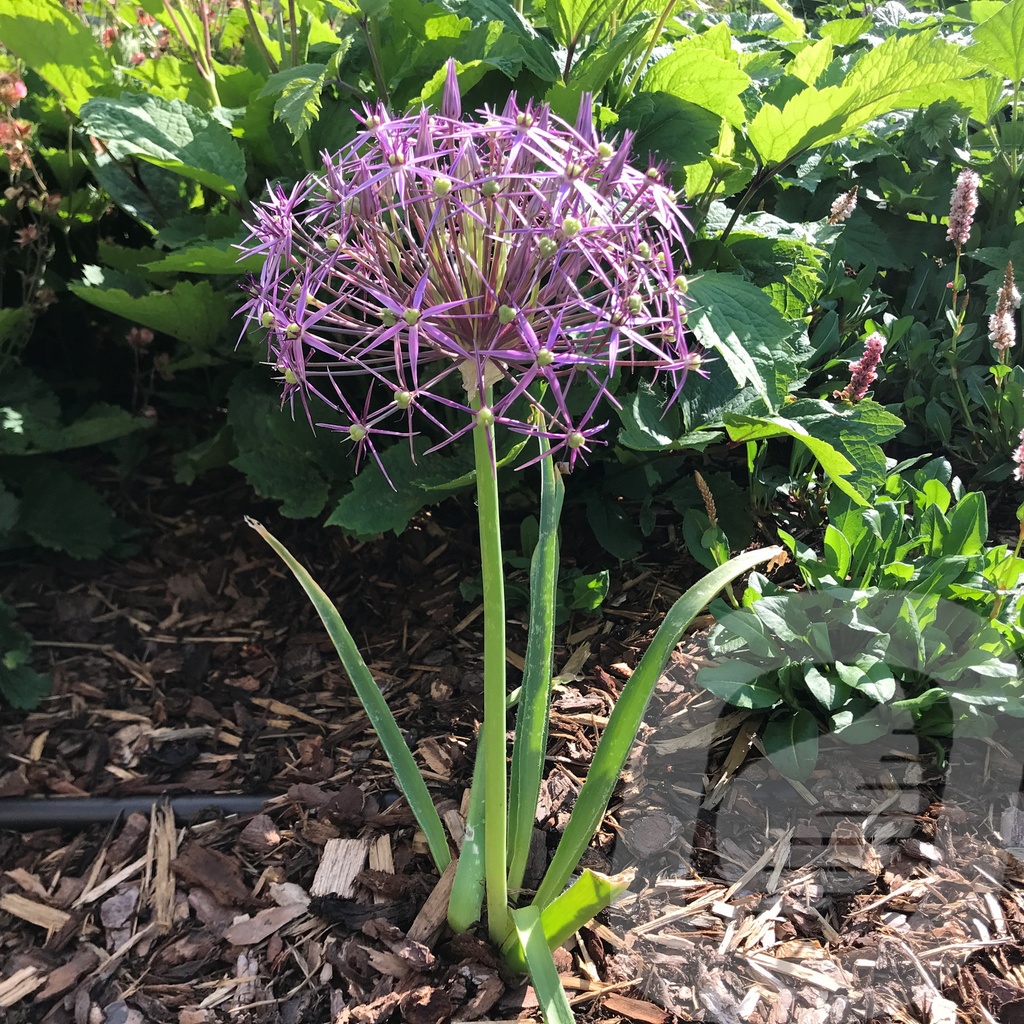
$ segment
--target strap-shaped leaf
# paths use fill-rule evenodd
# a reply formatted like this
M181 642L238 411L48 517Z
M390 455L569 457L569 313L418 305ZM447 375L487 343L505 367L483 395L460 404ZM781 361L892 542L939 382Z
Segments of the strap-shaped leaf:
M564 495L564 486L561 476L550 456L540 459L541 489L539 537L531 560L529 629L523 679L520 693L511 768L509 796L509 853L508 886L510 890L520 889L529 850L547 748L549 701L551 687L558 561L558 526ZM542 437L541 452L546 456L550 444Z
M773 547L742 553L708 574L683 594L670 609L645 654L616 702L565 830L533 903L542 909L551 904L561 892L601 821L634 741L650 697L678 641L689 624L725 586L757 565L781 553L782 548Z
M422 775L382 693L361 655L352 636L333 602L283 544L261 524L247 516L246 521L273 549L285 563L302 586L323 622L357 694L394 770L398 783L426 837L433 859L439 871L443 871L449 864L451 857L443 827Z
M536 907L530 906L512 912L514 925L545 1024L575 1024L575 1018L558 975L552 954L544 935L540 913Z

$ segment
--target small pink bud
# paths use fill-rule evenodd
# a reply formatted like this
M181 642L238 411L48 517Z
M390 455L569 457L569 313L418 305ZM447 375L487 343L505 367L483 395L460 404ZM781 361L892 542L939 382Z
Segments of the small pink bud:
M128 344L133 348L139 350L146 348L154 341L154 332L148 328L135 326L128 331L125 337Z

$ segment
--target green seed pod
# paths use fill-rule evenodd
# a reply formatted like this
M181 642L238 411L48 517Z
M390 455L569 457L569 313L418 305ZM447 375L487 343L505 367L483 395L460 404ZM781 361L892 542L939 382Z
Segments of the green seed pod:
M481 192L486 197L493 197L501 191L501 185L499 181L495 180L487 180L481 186Z
M353 442L360 443L367 435L367 430L362 426L358 424L354 424L349 427L348 432L350 438Z
M396 406L400 409L407 409L412 402L413 396L409 391L401 390L396 392L394 398Z
M296 323L292 322L287 325L285 332L286 337L290 339L295 339L301 334L301 327Z
M516 311L511 307L503 304L498 311L498 319L501 324L506 325L513 321L516 316Z
M570 434L567 440L568 447L571 449L576 450L580 448L586 443L586 439L584 435L577 431Z
M405 162L405 158L403 154L399 152L397 152L388 156L388 161L391 166L402 166Z
M602 142L597 145L597 152L602 159L607 160L611 158L615 154L615 150L611 145L606 142Z
M394 314L389 310L384 310L381 314L381 320L385 327L390 328L396 324L397 320Z
M582 222L577 218L569 216L563 219L561 227L562 233L566 238L571 238L577 235L582 228Z
M526 112L522 112L517 115L516 120L517 125L528 128L533 126L534 120L532 115Z
M268 329L274 325L275 321L274 315L270 311L266 311L261 315L260 320L261 326Z
M555 355L548 349L543 347L537 351L537 362L539 366L544 367L551 365L555 360Z
M555 239L545 236L540 239L538 243L538 249L542 257L547 258L553 255L558 250L558 244Z
M421 314L419 310L411 308L407 308L403 313L403 319L409 326L413 326L420 320Z
M294 385L298 383L298 379L293 370L285 367L283 375L285 382L289 385Z
M330 252L335 252L341 247L342 241L341 236L336 233L332 233L327 238L325 242L325 248Z
M688 291L688 281L686 277L682 275L678 275L675 279L673 283L676 290L681 294L686 294Z
M637 250L637 255L643 260L649 259L651 254L651 247L645 240L639 243Z
M483 408L478 411L476 415L476 421L477 425L486 428L492 426L495 420L493 412L488 408Z
M640 313L643 308L643 303L642 296L634 293L627 298L627 306L630 312L634 315Z
M451 180L445 177L439 177L434 180L433 187L434 195L440 198L448 194L452 188L452 184Z

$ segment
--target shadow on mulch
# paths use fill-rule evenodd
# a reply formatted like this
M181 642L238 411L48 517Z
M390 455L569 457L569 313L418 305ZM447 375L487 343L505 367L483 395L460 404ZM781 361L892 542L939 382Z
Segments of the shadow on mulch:
M0 816L15 798L105 798L124 806L119 819L74 827L0 831L0 1005L11 1024L167 1024L487 1021L537 1017L532 991L507 973L484 942L443 928L443 886L318 621L297 586L241 519L261 512L337 601L423 767L454 841L459 842L481 698L479 605L462 597L459 584L477 574L472 525L457 505L420 517L403 536L360 545L311 524L281 524L242 487L211 493L151 480L144 504L122 512L142 532L141 552L123 562L77 563L55 557L18 566L4 592L37 640L37 668L54 673L54 695L32 714L11 715L0 734ZM600 870L638 869L631 892L556 957L580 1020L753 1022L1024 1022L1024 868L1002 838L1024 845L1024 815L1015 808L1022 756L996 740L957 744L951 768L941 776L910 738L893 736L873 747L832 746L804 786L786 782L757 752L757 718L727 711L692 684L704 647L695 636L681 646L652 703L648 726L587 863ZM548 776L538 809L535 878L568 815L603 723L660 616L698 573L667 543L642 564L620 567L601 614L569 620L555 658L564 686L554 701ZM260 812L230 817L223 793L258 798ZM526 631L514 621L509 646L521 651ZM196 796L179 816L163 801Z

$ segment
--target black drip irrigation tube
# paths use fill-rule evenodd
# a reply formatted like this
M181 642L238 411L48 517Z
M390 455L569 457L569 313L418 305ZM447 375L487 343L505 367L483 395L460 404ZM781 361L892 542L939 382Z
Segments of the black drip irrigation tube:
M95 797L35 798L0 798L0 830L31 831L44 829L77 827L111 822L135 812L149 814L155 804L164 803L169 806L178 822L187 824L206 812L224 816L259 813L267 802L275 798L274 794L250 795L225 795L203 794L173 797L141 796L119 798Z

